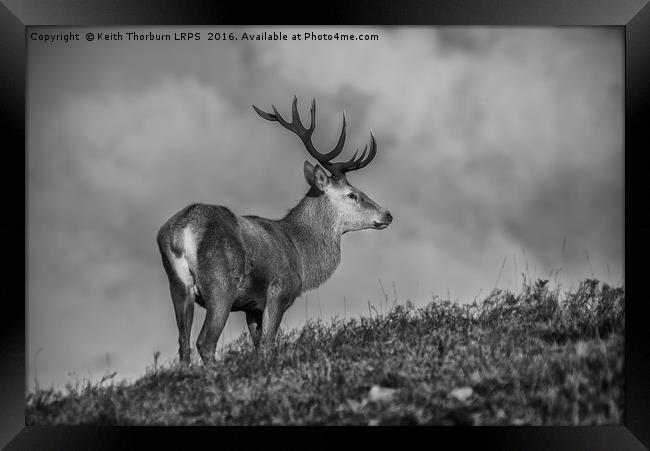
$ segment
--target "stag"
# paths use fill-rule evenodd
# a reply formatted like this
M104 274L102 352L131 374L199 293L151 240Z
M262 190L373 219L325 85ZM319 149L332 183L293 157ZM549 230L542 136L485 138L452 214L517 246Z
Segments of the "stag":
M377 144L371 131L370 146L366 145L360 157L356 159L357 151L348 162L332 162L342 151L346 136L345 113L338 143L331 151L324 153L317 151L312 142L316 110L315 99L310 106L311 122L309 128L305 128L299 116L296 96L292 104L292 122L287 122L273 105L273 113L265 112L253 105L254 110L264 119L276 122L300 137L307 151L318 163L304 162L304 176L309 186L308 192L282 219L274 220L251 215L239 217L226 207L198 203L187 206L169 219L159 230L157 240L164 268L167 275L179 333L179 361L185 364L190 362L190 334L195 302L207 310L205 319L196 342L197 350L204 364L214 364L216 345L230 312L243 310L254 347L265 346L273 342L284 313L299 295L324 283L334 272L340 261L341 236L347 232L365 229L384 229L393 221L390 213L348 182L346 173L363 168L371 162L376 154Z

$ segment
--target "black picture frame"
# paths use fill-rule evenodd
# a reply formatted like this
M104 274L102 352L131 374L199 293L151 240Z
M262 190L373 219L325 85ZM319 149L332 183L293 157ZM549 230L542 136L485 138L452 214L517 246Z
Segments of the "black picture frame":
M643 263L629 264L633 258L648 259L650 221L643 216L649 193L645 175L648 147L645 137L650 106L650 9L647 0L508 0L378 1L368 0L351 2L331 1L321 5L302 3L293 7L286 3L269 2L253 5L242 1L236 6L223 3L140 0L87 1L3 0L0 6L0 109L4 137L2 191L2 274L0 364L0 445L9 450L66 449L121 449L149 447L157 443L186 448L223 446L251 449L257 446L310 449L327 449L351 444L350 438L362 439L365 447L415 446L416 441L434 449L446 441L456 448L469 445L495 449L567 449L609 450L642 449L650 444L650 328L645 325L648 299L642 295ZM625 28L625 122L625 241L626 337L625 341L626 391L625 426L582 427L420 428L256 428L254 433L245 428L130 428L108 427L25 427L25 310L28 296L17 293L18 280L24 280L26 294L26 169L25 165L26 27L37 25L64 26L279 24L348 25L494 25L549 26L608 25ZM22 196L16 194L22 186Z

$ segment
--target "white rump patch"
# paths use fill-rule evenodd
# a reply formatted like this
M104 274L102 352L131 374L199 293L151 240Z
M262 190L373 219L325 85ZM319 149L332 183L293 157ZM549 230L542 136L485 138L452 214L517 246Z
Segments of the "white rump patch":
M195 265L197 260L196 257L196 240L194 235L188 226L183 231L183 243L184 253L188 260L188 263Z
M193 276L190 267L195 267L196 263L196 241L194 235L188 226L183 231L183 255L172 260L176 273L181 280L186 286L191 288L194 295L198 294L198 290Z

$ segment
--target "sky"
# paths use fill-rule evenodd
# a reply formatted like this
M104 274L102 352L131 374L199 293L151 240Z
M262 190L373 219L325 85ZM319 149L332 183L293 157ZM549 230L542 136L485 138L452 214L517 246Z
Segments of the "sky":
M327 283L298 299L285 315L282 328L300 327L307 320L367 316L369 300L379 311L385 296L424 307L436 296L465 303L484 298L495 288L518 290L524 277L549 279L567 289L592 276L614 285L623 284L623 33L615 28L418 27L392 28L150 28L138 31L202 33L200 41L85 41L86 31L135 31L139 29L36 28L39 33L79 32L83 39L75 43L28 41L28 110L27 129L28 225L27 348L28 386L52 386L89 378L94 381L109 371L130 380L144 373L158 351L163 363L177 358L177 331L168 287L155 240L159 227L178 210L195 201L223 205L238 213L280 218L308 191L301 166L310 159L298 137L255 114L252 104L269 111L273 103L287 117L295 94L305 122L312 97L317 103L316 148L334 146L345 110L348 135L343 158L368 142L371 129L378 142L377 156L368 167L347 175L350 182L392 213L395 221L386 229L355 232L343 236L341 265ZM374 33L378 41L208 41L208 32L213 32ZM219 342L219 348L245 331L244 314L232 313ZM193 343L204 318L203 309L195 308Z

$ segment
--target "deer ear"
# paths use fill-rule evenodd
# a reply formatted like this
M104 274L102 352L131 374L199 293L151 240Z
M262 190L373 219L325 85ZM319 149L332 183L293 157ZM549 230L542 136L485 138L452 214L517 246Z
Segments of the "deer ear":
M303 171L304 169L304 176L306 181L310 186L314 184L314 177L313 173L314 171L314 167L309 161L305 161Z
M310 186L313 186L323 192L328 185L330 181L328 176L323 168L319 164L313 165L309 162L305 160L304 167L304 175L305 179Z
M313 185L321 191L324 192L330 182L330 180L324 169L317 163L313 170Z

